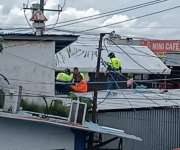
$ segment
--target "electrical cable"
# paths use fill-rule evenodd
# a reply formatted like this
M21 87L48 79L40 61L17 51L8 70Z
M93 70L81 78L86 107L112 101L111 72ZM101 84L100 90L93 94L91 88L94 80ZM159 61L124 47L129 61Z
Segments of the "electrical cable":
M100 105L105 102L107 97L111 94L111 90L108 90L108 91L103 101L100 102L96 105ZM119 90L119 87L117 83L111 74L110 74L113 81L112 83L116 83L115 84ZM106 67L106 64L102 57L101 58L101 63L104 64L102 65ZM108 49L106 49L107 51L107 53L109 53ZM131 103L129 101L128 99L128 101L131 106ZM126 81L125 80L125 82L126 82ZM125 95L124 94L124 96L125 96Z
M3 79L7 82L8 86L10 83L7 77L0 73L0 76L4 78Z
M5 53L7 54L14 57L18 58L27 62L29 62L37 65L44 68L52 70L57 70L55 68L41 64L32 60L28 59L24 57L22 57L18 55L13 54L8 52Z
M126 55L129 56L131 56L127 53L120 47L113 41L111 39L111 42L119 48L124 52L125 52ZM156 102L145 95L143 93L143 96L150 100L154 103L158 105L160 104L157 103ZM104 41L105 48L106 48L108 53L109 53L107 48L105 44L105 43ZM117 88L119 88L117 82L116 84ZM135 60L131 57L130 58L131 60ZM142 67L145 69L146 69L144 66ZM136 61L133 62L137 63ZM140 63L138 63L138 64L139 64ZM126 79L127 79L127 78L126 77ZM116 81L115 80L115 82L116 82Z
M168 8L170 9L163 10L160 12L164 11L167 11L173 8ZM159 12L154 12L157 13L161 13ZM77 31L76 33L78 33ZM175 9L175 8L174 7L174 9ZM154 14L154 13L153 12L153 14ZM68 30L68 32L69 32L69 31ZM71 30L71 32L72 32L72 31Z
M143 94L143 96L147 98L148 99L150 98L148 97ZM139 51L133 47L129 46L132 48L137 51ZM152 101L158 105L158 103L157 103L152 100ZM158 95L157 93L157 95L161 97L161 95ZM147 54L146 52L145 54ZM135 81L134 83L136 83ZM104 43L104 45L105 45L105 44ZM107 48L107 47L106 46L106 48ZM141 52L142 52L142 51L141 50Z
M21 59L24 60L24 61L32 63L40 66L44 68L46 68L52 70L57 70L55 68L48 66L44 65L34 61L24 57L10 53L11 52L4 51L4 55L5 54ZM32 45L32 43L30 42L26 42L28 43L21 44L17 45L19 44L9 46L3 47L5 49L15 47L23 46Z
M26 14L26 10L24 8L24 12L23 10L24 14L24 16L28 25L32 30L33 32L34 30L28 19L28 18ZM29 0L27 0L26 8L27 7L29 6Z
M116 81L111 73L109 73L110 77L111 77L115 84L118 89L120 88ZM127 100L131 107L134 108L132 104L129 99ZM109 52L105 44L106 43L104 43L107 53L109 53ZM106 99L104 99L101 103L97 104L99 105L105 102ZM122 95L125 97L124 93L122 91ZM101 57L102 62L104 62L103 58ZM123 73L119 72L120 75ZM105 97L107 98L109 94ZM103 64L106 65L106 63ZM123 76L124 76L124 75L123 74ZM126 79L127 79L127 78L126 77Z
M11 81L16 81L23 82L25 84L40 84L44 85L42 84L47 85L62 84L62 82L58 82L58 81L54 83L55 82L35 82L28 80L24 80L12 78L7 79ZM160 79L159 78L155 79L141 80L134 80L134 82L145 83L157 82L164 81L171 81L180 80L180 78L174 78ZM94 81L87 82L90 84L97 84L108 83L112 83L115 81L96 81L98 82ZM118 81L116 80L117 83L126 83L126 81ZM63 83L63 85L67 85L65 84L69 85L69 83ZM127 77L125 76L123 75L123 77Z
M39 94L28 93L26 94L22 94L23 97L43 97L43 96L47 98L54 98L54 97L59 98L63 98L67 99L65 98L69 99L69 97L67 96L63 96L45 95L41 94L43 95ZM99 101L100 99L104 99L107 98L105 99L116 100L123 100L123 101L127 99L131 99L132 103L133 101L134 100L148 100L144 97L145 98L137 97L122 97L124 98L120 97L114 97L116 98L112 97L106 97L108 98L104 97L98 97ZM176 101L180 101L180 100L179 96L178 98L169 98L168 101L172 100ZM160 101L166 101L166 98L165 100L161 98L153 98L153 100ZM12 96L12 94L5 94L5 96ZM18 94L13 94L13 96L18 96ZM85 98L89 98L91 99L92 97L85 96L87 97Z
M62 6L60 6L60 0L59 1L58 8L59 12L58 10L58 15L55 23L54 23L52 28L56 28L55 27L58 23L59 22L60 14L61 13L63 8L65 7L66 1L67 0L64 0L64 2Z
M23 94L22 96L29 97L37 97L35 98L40 97L42 98L43 96L47 97L51 98L49 97L53 98L55 96L45 95L33 95L30 93L28 93L28 95ZM144 98L130 97L133 99L132 102L136 102L134 101L135 99L140 100L148 100ZM117 100L122 99L122 100L127 99L126 97L124 98L120 97L122 98L106 98L109 99L111 99L111 101L114 99L114 100L119 99ZM162 99L156 99L158 98L154 99L155 100L162 101L166 101ZM169 99L170 100L180 100L180 99L176 99L173 98ZM67 97L63 97L65 96L61 97L63 96L57 98L69 98ZM12 96L10 93L10 95L8 94L4 95L7 96ZM97 97L99 98L97 99L105 99L103 98ZM110 104L115 104L115 102L112 102ZM116 103L116 105L119 104L121 103ZM17 95L13 94L15 95L14 96L19 96ZM144 102L140 102L138 103L142 103ZM176 104L178 104L177 102ZM32 95L29 95L30 94Z
M23 93L25 94L29 94L34 96L38 94L38 93L42 93L38 95L42 95L41 96L45 94L48 95L52 94L46 91L42 91L34 90L36 91L30 90L29 90L23 87ZM15 89L15 90L19 88L19 86L17 85L11 84L8 86L1 86L0 84L0 87L4 89L9 90Z
M143 56L147 57L158 58L158 59L160 58L156 55L153 55L145 52L141 50L134 47L135 46L126 45L138 52L140 53L136 54L138 53L128 53L128 54L136 56ZM72 45L74 46L96 46L97 48L97 45L93 44L86 43L82 43L77 41L76 43L79 43L79 45L77 44ZM173 61L174 60L178 60L180 59L172 58L165 58L165 61L174 62L174 64L180 65L178 62ZM116 50L110 50L113 52L119 53L120 54L125 52L114 51ZM94 52L94 50L90 51L88 52ZM111 47L113 46L108 46ZM141 53L143 54L138 54ZM172 61L170 61L171 59ZM107 46L106 47L107 49Z
M74 19L62 22L59 24L64 24L62 25L56 26L56 28L58 27L62 27L71 25L79 23L88 21L96 19L100 19L105 17L110 16L121 13L129 11L134 10L145 7L153 5L164 2L169 1L167 0L153 0L155 1L151 1L149 2L143 3L136 5L124 8L111 11L102 13L100 14L93 15L89 16L76 19Z
M127 9L133 8L135 9L136 7L139 8L144 6L145 7L149 5L153 5L157 3L160 3L165 2L170 0L153 0L155 1L150 1L148 2L135 5L127 7L120 9L115 10L107 12L106 12L99 14L88 16L76 19L74 19L62 22L60 24L71 22L80 20L85 19L86 19L99 16L115 12L122 10L124 10L128 11ZM28 25L30 25L30 29L32 28L28 20L27 17L26 18ZM53 26L57 24L58 23L54 23L54 24L47 25L47 26L51 26L51 25ZM26 6L30 5L29 4L29 0L28 0ZM64 3L62 7L64 7L66 2L65 0ZM25 30L27 29L26 27Z
M139 56L152 57L161 59L156 55L152 55L142 51L132 46L128 45L130 47L136 51L141 53L143 54L129 53L128 54L136 56ZM180 65L180 63L174 61L172 60L177 60L177 61L180 59L172 58L164 58L164 61L171 62L175 64ZM112 52L115 52L120 54L124 52L120 52L118 51L112 50Z
M154 15L159 14L163 12L164 12L180 8L180 5L176 5L178 6L172 7L158 11L150 13L148 13L144 15L139 16L129 19L122 21L117 22L105 25L97 27L84 30L79 31L79 33L87 32L90 31L95 30L106 27L115 25L120 24L131 21L143 18Z
M139 63L130 55L124 50L122 49L124 48L122 48L113 41L114 40L109 39L114 45L122 51L133 61L139 66L141 67L150 73L153 74L153 72L152 72L141 64Z

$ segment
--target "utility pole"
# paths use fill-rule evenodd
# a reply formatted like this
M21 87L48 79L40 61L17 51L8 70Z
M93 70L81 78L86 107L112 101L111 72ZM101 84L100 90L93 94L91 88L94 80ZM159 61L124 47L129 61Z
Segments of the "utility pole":
M99 77L100 67L101 55L102 49L102 45L103 37L104 37L106 33L100 33L100 37L99 42L98 50L97 63L95 77L95 82L97 81ZM95 87L93 98L93 102L92 115L92 120L95 124L97 121L97 111L96 113L97 109L97 101L98 91Z
M103 38L105 35L105 33L100 33L100 37L99 42L98 50L97 63L95 77L95 82L97 81L99 77L100 67L101 54L102 50L102 44ZM98 90L96 88L95 86L93 100L92 115L92 122L95 123L97 122L97 104ZM94 135L92 132L89 137L89 141L88 146L89 148L87 149L91 150L95 150L94 146L93 148L94 139Z

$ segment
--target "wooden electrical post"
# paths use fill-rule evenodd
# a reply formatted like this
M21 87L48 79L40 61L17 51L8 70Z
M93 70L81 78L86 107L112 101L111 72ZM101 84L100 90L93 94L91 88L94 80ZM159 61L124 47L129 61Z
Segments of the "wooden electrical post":
M95 81L97 81L99 77L100 67L101 56L102 46L103 37L105 36L105 33L100 33L100 37L99 42L98 50L97 63L95 77ZM98 91L95 86L93 100L92 115L92 119L93 123L96 123L97 121L97 103ZM94 133L90 134L89 139L89 150L95 150L95 148L93 146L94 138L94 134L92 134Z
M102 46L103 37L105 36L105 33L100 33L99 45L98 50L97 63L95 77L95 82L97 81L99 77L100 67L101 56ZM97 109L97 102L98 90L95 88L97 87L95 87L93 99L93 103L92 114L92 120L95 124L97 120L97 111L96 113Z

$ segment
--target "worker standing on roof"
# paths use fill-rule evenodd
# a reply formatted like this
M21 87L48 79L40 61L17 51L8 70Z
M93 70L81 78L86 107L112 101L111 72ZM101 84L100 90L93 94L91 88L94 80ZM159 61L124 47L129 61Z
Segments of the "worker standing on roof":
M87 90L87 82L84 77L84 75L82 72L81 74L79 70L76 66L74 69L73 76L74 85L71 86L71 89L75 92L87 92L88 88Z
M57 73L59 74L57 75L56 80L60 82L61 83L56 84L56 90L57 88L59 92L60 91L61 95L62 94L66 93L70 91L70 86L72 82L73 78L73 74L71 73L70 68L69 70L68 68L64 70L64 72Z
M121 75L120 75L122 64L121 65L121 60L115 56L116 55L112 52L108 54L108 56L110 59L107 63L106 61L107 67L107 80L111 82L112 82L114 83L109 83L110 86L107 87L110 89L115 89L119 88L117 87L118 83L117 85L116 81L120 81L121 79Z
M119 58L117 58L113 52L112 52L108 54L108 56L110 59L111 60L107 62L108 68L107 69L111 71L121 71L121 62Z

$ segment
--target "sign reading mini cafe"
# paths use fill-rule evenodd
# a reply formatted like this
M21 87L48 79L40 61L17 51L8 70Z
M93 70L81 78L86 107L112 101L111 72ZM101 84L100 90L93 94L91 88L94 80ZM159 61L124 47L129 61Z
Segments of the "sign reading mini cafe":
M154 53L159 54L164 54L168 52L180 52L180 40L145 40L141 42L141 44L142 46L146 46L151 49Z

